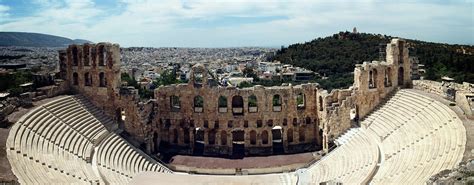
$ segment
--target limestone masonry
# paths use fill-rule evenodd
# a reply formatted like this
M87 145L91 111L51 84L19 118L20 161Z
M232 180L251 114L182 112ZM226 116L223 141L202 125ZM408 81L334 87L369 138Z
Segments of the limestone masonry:
M190 80L187 84L178 84L160 87L154 90L155 99L144 102L140 101L137 90L132 87L122 86L120 76L120 49L117 44L101 43L69 46L66 51L60 51L60 75L75 92L82 94L119 122L119 126L150 153L174 150L178 153L189 154L243 156L248 155L265 155L283 153L294 153L319 150L328 151L335 139L351 127L357 126L360 119L367 115L386 97L399 87L408 87L412 85L411 76L411 65L405 40L393 39L386 47L386 62L374 61L357 65L354 71L354 86L348 89L337 89L329 93L317 84L310 84L268 87L256 86L249 88L222 87L217 84L204 66L197 64L192 68Z
M318 184L413 184L463 182L472 182L471 172L474 162L474 127L472 121L474 106L474 85L468 83L456 84L449 78L443 78L443 82L416 80L416 62L409 55L406 41L394 38L386 47L386 61L365 62L354 67L354 85L347 89L335 89L329 92L315 83L267 87L257 86L247 88L223 87L203 65L199 64L192 66L188 83L160 86L153 91L154 99L141 99L136 89L121 82L121 59L119 45L106 43L73 45L59 52L61 80L56 80L55 84L36 92L22 94L20 98L7 100L16 106L22 104L32 105L36 100L48 98L45 103L35 105L11 127L6 143L6 153L13 172L21 184L204 184L276 184L295 185ZM243 160L223 159L230 162L220 166L193 166L193 161L219 163L215 156L230 158L238 157L264 155L268 157L247 157ZM281 165L271 162L282 160L291 161L300 155L306 155L310 160L302 164ZM256 167L234 165L234 161L242 162L248 158ZM0 113L11 112L15 107L5 107ZM453 171L449 171L462 162L465 166ZM267 155L302 153L290 155L267 156ZM177 154L192 155L186 156L169 157ZM175 165L181 159L186 162ZM259 165L268 162L271 166Z

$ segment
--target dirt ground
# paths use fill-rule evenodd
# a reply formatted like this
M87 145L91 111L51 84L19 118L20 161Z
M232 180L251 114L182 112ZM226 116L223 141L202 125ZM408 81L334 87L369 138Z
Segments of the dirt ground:
M232 159L213 157L190 156L178 155L174 156L169 164L172 165L184 165L190 167L202 168L213 169L221 169L250 168L265 168L272 167L289 165L294 164L302 164L302 166L310 162L314 159L317 159L310 153L299 153L301 154L279 155L270 156L254 157L246 157L242 159ZM319 157L319 155L316 156Z

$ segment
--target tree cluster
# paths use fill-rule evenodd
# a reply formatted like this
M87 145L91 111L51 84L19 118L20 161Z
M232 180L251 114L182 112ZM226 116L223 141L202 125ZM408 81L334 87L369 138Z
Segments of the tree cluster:
M293 44L286 48L282 47L270 60L277 60L283 63L305 68L312 70L327 78L324 80L320 79L316 80L326 89L339 88L346 88L352 85L353 81L353 77L352 73L356 64L366 61L381 60L385 60L384 58L380 58L379 51L385 52L385 46L393 37L377 34L341 32L332 36L322 38L318 38L309 42ZM411 47L410 56L415 56L419 58L420 64L424 64L426 72L425 78L432 80L440 80L440 77L446 75L454 78L459 83L464 81L474 83L474 47L465 45L452 45L437 43L432 43L415 40L406 40Z

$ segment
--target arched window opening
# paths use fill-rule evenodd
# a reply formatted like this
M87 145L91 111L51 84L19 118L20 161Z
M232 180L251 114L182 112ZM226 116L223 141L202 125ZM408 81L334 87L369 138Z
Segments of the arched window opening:
M277 94L273 96L272 105L273 103L273 111L278 112L280 112L282 108L281 105L282 107L282 101L280 95Z
M99 86L102 87L106 87L106 80L105 73L104 72L100 72L99 75L99 83L100 81Z
M252 96L249 96L248 101L248 111L252 113L257 112L258 112L257 99L258 98L254 95L250 95Z
M305 121L307 125L308 124L311 124L311 118L310 117L306 117Z
M322 96L319 96L319 111L323 111L324 110L323 107L324 109L323 104L323 100Z
M198 96L194 97L194 111L198 113L202 113L203 111L204 100L202 96Z
M202 85L204 82L204 72L203 70L199 68L195 68L193 72L194 85L197 85L198 87L202 86Z
M257 135L255 130L251 130L250 133L250 143L251 145L255 145L256 143L256 141Z
M292 143L293 141L293 129L289 128L291 129L288 129L287 134L287 139L288 143Z
M99 57L98 58L99 66L105 66L105 63L106 53L105 49L103 45L99 45L98 49L98 53Z
M243 100L242 96L234 96L232 99L232 110L234 115L243 115Z
M90 66L90 49L89 45L84 45L83 50L84 66Z
M78 66L79 61L78 56L78 50L76 46L75 45L72 49L72 56L73 64L74 66Z
M257 128L263 127L262 126L262 120L257 120L256 125L257 123Z
M227 97L223 96L220 96L218 100L218 111L222 113L228 112L227 111Z
M78 73L74 72L73 75L73 85L78 85L79 84Z
M375 69L371 70L373 71L369 71L369 88L376 88L377 71L376 69Z
M219 128L219 121L217 119L214 124L214 128L217 128L215 129Z
M231 120L229 120L227 126L228 128L232 128L233 126L233 121Z
M377 85L378 73L376 69L373 69L373 81L372 79L373 83L373 88L377 88Z
M248 120L244 120L244 128L248 128Z
M304 109L306 104L304 103L306 103L305 94L301 93L300 92L297 96L296 101L297 99L297 109Z
M245 141L245 132L242 130L234 130L236 131L232 131L232 139L233 143L238 144L243 144Z
M124 122L126 118L126 114L125 109L121 108L118 108L116 111L117 115L115 116L117 116L117 120L120 122Z
M299 142L305 142L305 128L303 127L299 127Z
M223 146L227 145L227 134L225 130L222 130L220 135L221 145L225 145Z
M289 121L285 118L284 117L282 125L285 126L287 126L288 122Z
M398 71L398 85L401 86L404 84L404 71L403 67L400 67Z
M92 84L92 80L91 76L89 72L86 72L84 75L85 86L91 86Z
M272 135L272 141L274 145L274 146L278 144L279 143L281 144L283 142L282 135L283 135L282 128L281 126L276 126L274 127L273 127L271 131Z
M170 107L171 111L176 112L180 111L180 100L178 96L173 96L175 95L171 96L170 97Z
M298 125L298 121L297 118L293 118L293 126L297 126Z
M273 120L271 119L270 118L267 122L267 126L269 127L273 127Z
M113 60L112 55L107 55L106 58L108 68L112 68L114 63L113 64Z
M262 130L261 136L262 144L268 144L268 131L264 130L263 132Z
M214 145L215 143L216 133L217 132L213 129L209 131L208 134L208 141L210 145Z
M205 134L203 129L199 128L196 128L195 131L195 138L194 138L196 142L203 143L204 145L204 134Z
M391 68L389 67L385 70L385 74L384 83L385 87L390 87L392 86L391 77Z

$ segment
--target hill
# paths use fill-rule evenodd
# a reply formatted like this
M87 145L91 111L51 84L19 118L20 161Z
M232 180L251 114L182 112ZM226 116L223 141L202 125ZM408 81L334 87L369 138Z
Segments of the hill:
M356 64L366 61L380 60L379 51L380 46L385 52L385 46L390 40L392 36L377 34L361 33L341 32L325 38L318 38L306 43L299 43L291 45L286 48L282 47L272 59L297 66L306 68L317 72L322 76L329 77L326 79L316 79L323 87L328 89L349 87L353 82L353 69ZM474 83L474 46L464 45L454 45L428 42L406 39L410 47L410 56L415 56L419 58L420 64L424 64L426 70L425 79L435 80L439 80L441 76L449 76L453 78L458 82L467 82Z
M75 44L90 43L90 41L78 39L74 40L68 38L50 35L37 33L15 32L0 32L0 46L13 46L36 47L65 47L71 44Z

